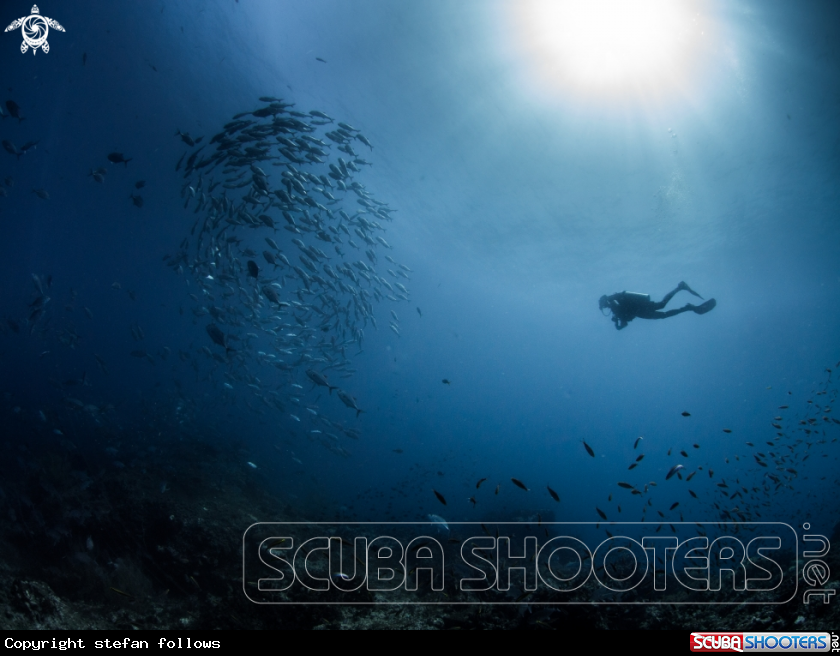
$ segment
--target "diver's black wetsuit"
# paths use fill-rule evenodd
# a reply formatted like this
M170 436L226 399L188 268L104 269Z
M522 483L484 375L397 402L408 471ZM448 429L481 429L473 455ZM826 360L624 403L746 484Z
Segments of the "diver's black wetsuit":
M660 312L678 291L685 290L700 298L703 298L691 289L685 282L680 282L678 286L670 292L659 302L652 302L649 295L645 294L623 291L609 296L602 296L598 303L602 310L608 308L612 313L612 319L617 330L624 329L633 318L656 319L664 319L688 311L693 311L698 314L703 314L714 308L716 304L715 299L710 299L701 305L697 306L689 303L681 308Z

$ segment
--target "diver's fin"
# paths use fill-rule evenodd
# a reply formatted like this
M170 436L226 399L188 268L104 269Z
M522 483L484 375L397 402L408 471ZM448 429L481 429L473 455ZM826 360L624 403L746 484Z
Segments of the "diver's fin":
M699 298L703 299L704 298L692 289L683 281L679 283L678 288L679 289L687 291L693 295Z
M716 307L716 300L712 298L702 304L698 306L694 307L693 311L697 314L704 314L710 311Z

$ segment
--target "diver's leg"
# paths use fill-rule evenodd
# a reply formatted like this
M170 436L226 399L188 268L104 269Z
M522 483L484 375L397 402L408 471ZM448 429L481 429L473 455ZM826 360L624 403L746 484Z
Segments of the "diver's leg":
M681 281L678 286L678 288L687 291L691 294L701 299L702 301L703 297L691 288L683 281Z
M710 311L716 307L716 300L713 298L706 301L702 304L694 308L694 312L697 314L704 314Z
M643 315L639 315L640 318L649 319L663 319L680 314L684 312L695 310L695 306L691 304L687 304L681 308L670 310L664 312L656 311Z
M656 302L652 303L652 310L659 310L663 309L676 293L680 291L685 288L682 282L676 288L664 296L660 302Z
M675 289L670 292L658 303L654 303L654 309L659 310L663 309L676 293L683 290L687 291L693 295L701 299L704 298L690 288L684 281L681 281Z

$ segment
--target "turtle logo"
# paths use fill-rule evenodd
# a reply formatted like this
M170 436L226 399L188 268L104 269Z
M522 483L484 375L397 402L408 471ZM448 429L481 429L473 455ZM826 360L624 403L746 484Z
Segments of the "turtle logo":
M40 15L39 9L37 5L33 5L30 15L18 19L11 23L4 31L7 32L14 30L20 27L22 32L23 42L20 49L23 54L31 47L34 56L38 48L42 48L45 53L49 53L49 45L47 41L47 37L50 27L61 32L65 32L65 30L57 21Z

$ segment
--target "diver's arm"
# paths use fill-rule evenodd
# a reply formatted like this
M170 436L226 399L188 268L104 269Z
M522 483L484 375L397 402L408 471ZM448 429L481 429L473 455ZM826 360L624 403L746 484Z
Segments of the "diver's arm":
M613 315L612 319L615 324L617 330L621 330L627 326L629 322L623 317L624 313L622 310L622 302L625 296L625 292L619 292L608 297L608 305Z
M607 297L607 298L611 305L612 303L616 303L620 300L619 299L623 298L626 293L625 291L621 291L623 292L618 292L611 295Z
M614 314L620 310L621 304L620 300L621 296L621 293L610 295L607 300L607 304L610 309Z

